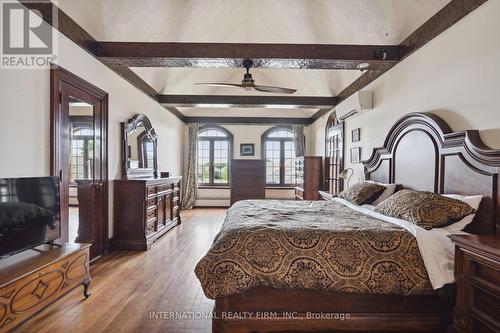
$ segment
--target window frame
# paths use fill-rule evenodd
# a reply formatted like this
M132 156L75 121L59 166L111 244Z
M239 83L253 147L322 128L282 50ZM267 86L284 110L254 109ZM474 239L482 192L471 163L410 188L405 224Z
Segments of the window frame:
M285 142L292 142L294 147L294 155L295 153L295 144L293 134L293 130L291 126L286 126L283 125L279 126L275 126L265 131L261 136L261 158L265 161L266 165L266 172L265 177L266 183L266 187L275 188L295 188L295 181L289 184L284 182L285 178ZM266 143L267 141L280 142L280 173L279 177L280 179L279 184L269 183L267 181L267 158ZM269 135L281 130L285 130L292 133L292 137L288 138L270 138Z
M344 131L345 127L343 121L339 121L334 111L329 117L325 129L325 172L326 188L328 188L328 192L333 195L338 195L344 188L344 181L339 177L341 172L344 168L344 156L345 138ZM332 156L333 152L331 148L332 140L335 135L339 137L338 147L335 151L337 152L338 156ZM331 163L334 158L337 163ZM335 170L334 174L332 174L331 170ZM336 183L332 188L332 182Z
M209 141L209 183L201 183L198 179L197 186L199 188L226 188L230 186L231 182L230 167L231 169L231 162L233 155L233 137L232 133L225 128L221 126L215 125L201 125L198 131L198 147L201 141ZM214 141L228 141L228 183L214 183ZM220 131L227 135L224 137L208 136L200 137L199 135L202 131L212 130L211 129ZM197 161L199 160L198 151L197 152ZM198 167L196 171L198 174Z

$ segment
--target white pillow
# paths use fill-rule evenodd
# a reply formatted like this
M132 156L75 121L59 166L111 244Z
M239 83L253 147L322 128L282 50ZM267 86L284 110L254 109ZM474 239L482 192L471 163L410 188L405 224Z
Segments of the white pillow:
M371 204L375 206L377 205L388 198L393 195L396 189L397 185L398 184L389 184L381 183L373 181L368 181L366 182L375 183L383 186L386 187L386 188L378 198L374 201Z
M362 207L373 211L375 208L375 206L371 204L364 204L359 207Z
M443 194L443 196L450 198L459 200L466 203L472 207L476 212L480 204L483 197L482 195L468 196L459 195L455 194ZM472 222L476 214L473 213L466 216L461 220L443 228L445 230L451 233L456 232L463 230L466 226Z

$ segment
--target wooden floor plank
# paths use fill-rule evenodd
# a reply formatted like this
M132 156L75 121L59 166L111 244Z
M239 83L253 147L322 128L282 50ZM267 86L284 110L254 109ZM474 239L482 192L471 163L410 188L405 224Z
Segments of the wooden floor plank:
M148 252L130 251L114 251L91 266L92 281L90 290L93 295L85 301L80 288L74 290L18 328L13 332L41 333L122 332L126 333L133 332L211 332L211 319L150 319L150 312L173 312L188 315L201 312L206 315L212 311L213 301L206 298L194 273L194 268L199 259L207 252L224 219L226 209L196 209L182 212L183 223L166 234Z

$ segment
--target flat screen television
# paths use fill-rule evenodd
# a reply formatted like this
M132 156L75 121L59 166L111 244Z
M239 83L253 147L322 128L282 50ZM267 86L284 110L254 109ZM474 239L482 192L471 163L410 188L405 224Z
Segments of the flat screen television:
M38 177L36 178L8 178L0 179L0 259L56 239L60 237L61 233L60 224L60 202L59 181L58 177Z

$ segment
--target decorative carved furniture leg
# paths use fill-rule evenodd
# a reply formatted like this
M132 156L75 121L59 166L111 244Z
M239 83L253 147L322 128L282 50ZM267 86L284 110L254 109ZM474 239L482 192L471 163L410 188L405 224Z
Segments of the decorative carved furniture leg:
M83 292L84 296L86 299L90 297L91 295L90 291L89 293L89 288L91 280L89 279L85 281L82 284L84 288Z

